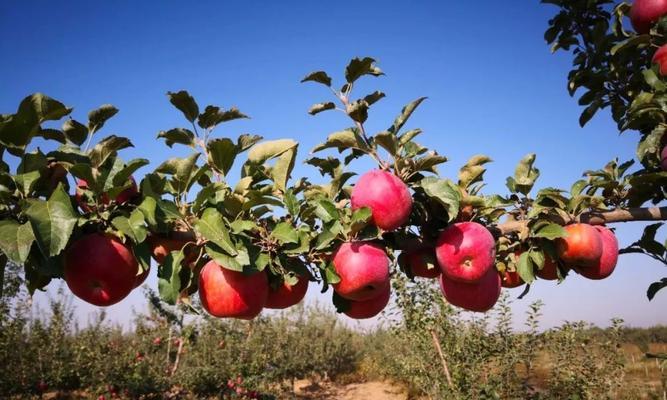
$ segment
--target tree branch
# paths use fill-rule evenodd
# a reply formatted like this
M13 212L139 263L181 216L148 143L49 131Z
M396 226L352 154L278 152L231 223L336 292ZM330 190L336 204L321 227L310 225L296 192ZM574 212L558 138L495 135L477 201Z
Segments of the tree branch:
M663 221L667 220L667 207L651 207L647 208L639 208L619 209L603 212L592 212L584 213L575 219L576 221L595 225L603 225L609 223L613 223L639 221ZM496 226L495 229L502 235L520 231L526 225L527 221L507 221ZM560 219L556 219L552 221L564 225L566 221Z

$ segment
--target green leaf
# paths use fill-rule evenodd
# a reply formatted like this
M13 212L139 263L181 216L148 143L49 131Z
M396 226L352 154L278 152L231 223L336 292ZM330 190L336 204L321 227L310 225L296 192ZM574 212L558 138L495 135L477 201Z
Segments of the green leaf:
M532 283L535 279L534 274L534 267L532 261L528 252L523 252L519 257L519 259L517 267L517 271L522 280L528 284Z
M84 143L87 138L89 133L88 128L84 125L75 120L70 118L64 122L61 128L65 135L68 140L76 145L80 145Z
M140 168L149 164L150 162L146 159L141 158L139 159L134 159L130 161L125 165L117 172L113 176L111 180L113 186L121 186L126 184L134 172L135 172ZM106 180L109 181L109 179Z
M300 205L298 199L291 188L286 190L283 197L283 202L288 213L295 217L299 215L300 211Z
M549 223L540 227L535 233L530 236L540 238L545 238L549 240L553 240L557 238L561 238L567 236L565 229L560 225L553 223Z
M70 198L63 188L62 184L59 184L52 194L48 201L40 200L31 200L26 212L39 247L45 257L52 257L58 255L64 249L68 242L73 229L77 222L77 215L73 209Z
M205 248L206 253L219 265L226 269L227 269L239 272L243 272L245 266L250 264L248 253L245 249L238 251L235 250L236 256L231 256L213 243L206 243Z
M167 95L169 98L170 103L183 113L187 120L193 123L199 114L199 108L194 98L185 90L182 90L178 92L167 92Z
M355 121L363 124L367 120L368 116L368 112L369 104L364 100L357 100L347 105L346 110L347 114Z
M243 232L250 232L255 230L259 227L255 221L247 220L236 220L229 224L231 229L234 234L239 234Z
M475 155L469 159L467 163L461 168L458 174L459 185L465 188L469 187L470 185L480 181L483 179L483 175L486 170L486 168L482 166L487 163L492 161L491 158L484 155Z
M200 154L201 153L194 153L185 158L172 158L166 161L157 168L155 172L173 175L172 184L178 193L185 193L189 188L191 183L193 182L194 174L196 170L196 162Z
M144 223L144 216L141 210L135 209L130 215L130 217L120 216L114 218L111 222L114 227L127 236L135 243L141 243L146 239L147 233L147 229Z
M187 129L183 128L176 128L166 131L161 131L158 133L157 138L164 138L167 145L171 147L176 143L181 144L192 147L195 147L195 136L193 132Z
M535 267L539 270L543 269L543 268L545 261L545 256L544 251L540 250L530 249L529 254L530 258Z
M31 246L35 239L32 229L29 223L20 224L13 220L4 220L0 222L0 249L10 260L16 264L23 264L26 260L29 254Z
M451 221L458 216L461 198L460 189L450 181L439 179L435 177L426 177L420 181L420 185L428 196L436 200L447 210L448 216L448 221Z
M263 142L252 147L248 154L248 161L252 163L261 164L268 160L276 157L286 152L291 149L295 148L298 144L296 141L289 139L282 139L278 140L275 140Z
M334 263L329 263L326 268L325 271L325 277L328 284L336 284L340 282L341 280L340 276L337 273L333 264Z
M63 132L59 130L55 129L47 129L41 128L37 130L36 136L42 137L47 140L53 140L63 144L67 142L66 138Z
M184 259L183 251L179 250L170 252L165 258L164 262L158 266L158 289L161 299L167 303L172 305L176 304L180 295L181 287L181 280L180 273L182 268L181 264Z
M291 223L287 222L280 222L272 229L271 236L283 244L290 243L299 243L299 238L298 233Z
M368 147L354 130L350 129L342 131L336 132L329 135L325 143L318 145L312 149L313 153L329 148L336 148L339 152L351 148L367 151Z
M526 195L529 193L540 174L539 170L533 166L536 157L534 153L532 153L527 155L520 161L515 170L514 181L514 186L517 191Z
M371 219L372 215L371 209L367 207L363 207L353 211L353 212L350 224L350 228L352 233L358 232L365 228L369 223Z
M297 148L296 146L289 149L280 155L276 161L270 172L271 178L274 182L277 189L283 192L286 190L287 182L289 180L292 171L294 167L297 153Z
M242 134L244 135L240 135L237 141L237 147L239 153L244 152L263 139L263 137L258 135Z
M114 135L107 136L95 146L90 152L90 159L93 167L98 168L104 164L110 156L115 155L119 150L133 146L129 139L122 137L118 137Z
M379 76L384 74L379 68L374 65L375 61L374 59L369 57L362 58L364 59L356 58L352 59L346 68L345 75L346 80L348 83L352 83L356 81L359 77L366 75Z
M224 176L226 176L232 166L237 155L237 145L227 138L222 138L209 141L207 146L209 159L208 160L215 170L219 172Z
M395 134L387 131L376 134L373 138L375 142L385 149L391 156L396 156L398 151L398 140Z
M363 99L367 104L369 106L375 103L386 96L384 92L378 91L376 91L366 96L365 95Z
M659 281L657 281L649 285L647 292L647 296L650 302L653 299L657 292L665 287L667 287L667 278L663 278Z
M326 102L322 103L318 103L311 106L308 111L308 114L313 115L315 115L321 112L334 109L336 108L335 103L331 102Z
M250 117L242 113L236 108L233 107L228 110L222 110L218 107L209 105L202 114L199 115L198 125L204 129L210 129L221 123L237 119L246 119Z
M402 109L401 114L397 117L392 125L388 130L388 131L393 133L398 134L401 129L410 117L415 110L427 97L420 97L407 105Z
M225 224L222 214L213 208L206 208L202 215L197 221L194 226L195 230L202 236L213 243L232 256L238 255L236 249L229 235L229 232Z
M301 84L302 83L309 81L320 83L329 87L331 86L331 79L325 71L316 71L309 74L301 80Z
M98 131L103 127L107 120L113 117L118 111L118 109L112 105L106 104L96 109L91 111L88 115L88 129L91 135Z
M315 204L315 208L314 212L316 216L325 222L329 222L334 220L338 220L339 218L338 210L333 202L327 199L319 199Z

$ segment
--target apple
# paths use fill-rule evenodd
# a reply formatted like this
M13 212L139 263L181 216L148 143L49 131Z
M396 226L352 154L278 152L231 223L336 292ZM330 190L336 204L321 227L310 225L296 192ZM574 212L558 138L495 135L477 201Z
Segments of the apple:
M296 285L291 286L284 282L276 289L270 287L265 307L272 309L284 309L297 304L304 298L309 285L309 281L307 277L299 276Z
M435 252L433 248L421 248L413 251L406 252L406 258L408 266L415 277L436 278L441 274L441 270L436 261Z
M501 279L495 268L490 268L477 282L469 283L454 280L450 278L445 274L440 275L440 282L441 290L446 300L452 305L463 308L467 310L479 312L486 312L494 306L500 296L501 288Z
M470 283L478 281L493 267L495 259L495 241L490 232L481 224L473 222L459 222L450 226L440 233L436 245L436 257L443 274L452 280Z
M75 192L75 199L80 208L85 212L91 212L91 207L86 202L83 191L88 189L88 183L82 179L77 179L76 184L77 188ZM136 182L133 177L130 176L131 186L118 194L115 200L117 204L124 204L135 198L139 194ZM107 205L111 203L111 200L106 192L101 197L102 204Z
M653 26L663 15L667 14L667 0L635 0L630 11L630 19L633 27L637 33L644 34L648 33Z
M203 308L210 314L217 317L228 317L242 319L251 319L257 316L262 310L266 303L269 291L268 279L266 273L262 271L248 275L241 272L233 271L223 267L211 260L202 268L199 278L199 295Z
M89 303L99 306L108 306L118 302L127 296L135 286L139 266L130 249L113 236L100 233L94 233L85 236L73 242L65 252L64 265L64 279L70 289L76 296Z
M599 232L602 239L602 245L603 251L601 256L595 264L586 267L580 266L575 267L575 271L587 278L597 280L603 279L609 276L614 270L617 263L619 252L619 248L617 239L613 232L606 227L596 226L595 229Z
M537 276L542 279L547 280L558 280L558 270L557 272L558 267L556 262L552 260L549 256L545 255L545 259L544 264L542 269L537 270Z
M333 255L333 262L335 270L340 278L339 282L333 285L334 289L341 297L351 300L362 301L371 299L382 293L389 281L389 261L385 249L374 243L359 241L357 242L346 242L340 245Z
M359 301L349 300L349 308L343 313L352 319L366 319L374 317L382 311L387 305L389 301L391 292L389 282L378 295L368 300Z
M523 280L517 271L513 271L505 270L501 275L501 283L502 287L509 288L515 288L520 286L524 284Z
M652 58L652 63L659 65L659 70L660 74L664 76L667 75L667 45L663 45L655 52Z
M567 264L573 266L587 266L595 264L600 258L602 254L602 240L598 231L591 225L583 223L576 223L563 227L568 235L563 238L558 238L556 242L557 250L559 257Z
M146 268L143 272L135 277L134 289L135 288L136 288L143 284L146 280L149 274L150 270L150 268Z
M147 241L151 249L152 256L158 264L162 264L169 253L173 251L177 251L183 249L186 244L195 240L194 238L190 238L182 237L188 235L180 235L179 237L171 237L152 234L147 237ZM184 260L186 264L196 261L197 256L197 252L192 250L190 247L184 253L185 258ZM172 232L174 236L182 232Z
M661 152L661 167L663 171L667 171L667 146L664 146Z
M408 220L412 209L412 197L406 184L399 178L395 175L389 172L380 170L373 170L362 175L354 187L351 194L351 206L353 210L365 207L371 208L372 216L372 220L375 225L383 230L390 231L394 230L405 224Z

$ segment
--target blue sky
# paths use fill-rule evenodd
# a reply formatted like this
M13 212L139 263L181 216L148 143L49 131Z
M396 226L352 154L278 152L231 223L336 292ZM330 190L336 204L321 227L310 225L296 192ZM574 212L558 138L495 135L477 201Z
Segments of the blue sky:
M231 122L216 131L218 135L259 134L267 138L295 137L300 143L300 160L329 133L350 125L341 114L332 112L313 117L305 113L311 104L332 99L323 86L298 83L306 73L320 69L328 70L339 87L345 65L354 56L373 56L387 76L366 79L357 87L357 96L381 89L388 95L373 108L366 128L372 133L388 127L403 105L418 97L429 96L408 124L425 130L419 142L450 158L440 174L451 177L470 156L482 153L494 158L486 175L486 193L505 193L504 182L522 156L535 151L542 174L537 186L569 187L587 169L599 168L614 157L633 158L638 135L632 131L619 135L606 110L581 129L577 124L580 108L564 89L571 58L563 54L551 55L542 35L555 12L554 7L526 1L519 7L490 0L474 2L416 1L408 2L263 2L255 1L147 2L4 2L0 4L0 113L14 112L21 98L38 90L75 108L73 116L83 122L89 110L109 102L121 110L105 127L102 133L129 136L136 147L123 152L124 159L143 157L152 160L151 169L170 156L185 154L185 148L170 149L155 140L158 131L184 125L186 121L168 102L165 92L188 89L201 105L236 106L253 119ZM539 298L545 302L545 327L580 318L604 325L615 315L634 325L667 324L667 293L660 293L653 302L646 301L645 288L667 271L646 257L623 255L612 278L597 283L575 276L560 285L539 281L525 300L515 302L516 313L524 312L528 303ZM145 303L139 290L122 303L108 309L111 318L126 321L131 308L141 309ZM622 247L641 234L642 224L625 224L617 230ZM315 176L313 170L299 163L293 175ZM83 319L93 308L80 305L79 312ZM357 172L371 167L370 163L355 164ZM316 295L311 287L310 300L329 301ZM147 282L156 288L154 275Z

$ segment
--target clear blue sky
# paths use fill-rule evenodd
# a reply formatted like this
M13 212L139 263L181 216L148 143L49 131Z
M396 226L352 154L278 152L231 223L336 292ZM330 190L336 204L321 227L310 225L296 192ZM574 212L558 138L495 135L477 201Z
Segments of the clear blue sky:
M155 140L157 131L183 125L185 120L168 102L164 93L187 88L201 105L237 106L253 119L232 122L219 129L218 134L233 136L248 132L271 138L293 137L301 142L301 158L329 133L349 125L339 112L310 117L306 112L310 104L331 99L323 86L298 83L307 72L325 68L340 84L344 66L352 56L373 56L388 76L359 84L359 96L378 88L388 94L374 108L368 123L370 133L388 127L404 104L422 95L429 97L409 123L425 130L420 142L451 158L440 173L451 177L470 156L484 152L495 160L487 173L487 193L505 193L505 177L511 174L517 161L528 152L536 152L542 176L537 185L567 187L586 169L598 168L617 155L624 160L634 156L637 134L630 132L620 136L606 111L582 129L576 123L581 110L564 89L571 57L562 54L551 55L542 35L556 8L525 0L519 7L510 3L490 0L473 2L416 1L406 2L203 1L199 2L152 1L82 2L1 2L0 8L0 113L11 113L23 97L39 90L75 108L73 116L84 122L88 111L104 103L113 103L121 112L106 125L103 132L129 136L136 146L123 153L124 158L146 157L157 163L173 154L182 155L184 149L170 150ZM597 283L574 276L558 287L552 282L538 282L527 298L514 304L520 314L531 300L544 299L545 327L567 320L585 319L603 325L616 315L633 325L667 324L667 293L661 293L650 304L644 295L647 285L667 274L660 265L641 256L623 256L613 277ZM145 303L139 291L120 304L109 308L109 315L123 322L132 306L140 310ZM641 224L619 226L620 245L627 245L641 233ZM294 174L313 176L313 171L298 164ZM93 309L81 305L79 313L84 316ZM358 172L371 165L359 163ZM147 282L156 287L154 275Z

